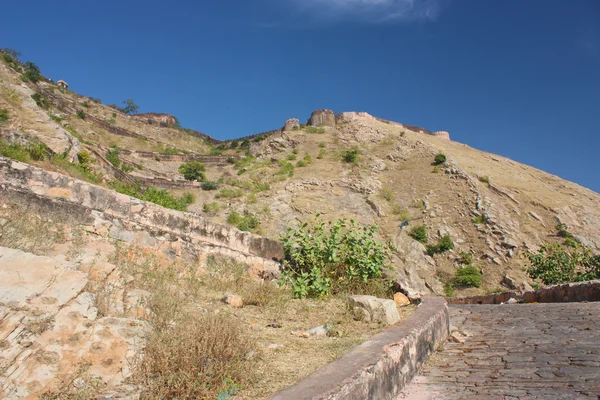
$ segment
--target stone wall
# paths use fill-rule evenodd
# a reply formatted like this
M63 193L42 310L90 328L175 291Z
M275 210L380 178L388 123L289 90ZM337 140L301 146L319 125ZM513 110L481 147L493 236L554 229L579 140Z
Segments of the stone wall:
M271 278L279 275L279 261L283 256L283 249L278 241L260 237L229 226L217 224L195 214L166 209L160 206L111 191L105 188L8 159L0 157L0 204L12 204L27 205L42 213L47 213L54 219L62 215L70 224L81 224L88 231L133 243L142 243L156 248L169 247L174 255L202 262L211 254L220 254L232 257L248 264L254 275Z
M327 365L290 388L273 395L269 400L313 400L318 399L339 400L394 399L418 372L431 353L447 339L449 331L449 315L445 299L436 297L425 297L413 315L407 320L376 335L339 359Z
M330 127L335 127L336 123L336 117L333 111L326 109L317 110L312 113L311 116L307 122L307 125L317 127L329 126Z
M585 282L564 284L545 287L534 291L518 292L513 291L481 296L476 296L460 298L451 298L447 299L450 304L495 304L506 303L512 298L519 302L530 303L554 303L592 301L600 301L600 280L594 280Z

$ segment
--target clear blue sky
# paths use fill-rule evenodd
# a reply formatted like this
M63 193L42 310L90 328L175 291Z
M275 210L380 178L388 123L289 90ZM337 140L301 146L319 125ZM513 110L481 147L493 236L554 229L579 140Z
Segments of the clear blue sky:
M66 80L74 91L115 104L131 96L143 111L174 113L184 125L223 140L281 127L286 118L297 117L304 121L313 109L326 108L340 111L366 111L379 117L436 130L448 130L455 140L532 165L600 192L600 0L264 0L166 1L62 1L32 0L26 3L11 1L2 5L1 46L22 51L22 59L35 61L49 78Z

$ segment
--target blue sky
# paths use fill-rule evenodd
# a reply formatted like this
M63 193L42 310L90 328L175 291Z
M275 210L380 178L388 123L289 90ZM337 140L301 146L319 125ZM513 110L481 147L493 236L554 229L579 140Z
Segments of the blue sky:
M104 103L117 103L131 96L140 106L140 111L168 112L177 116L184 125L224 140L280 127L287 118L296 117L305 120L313 109L326 108L340 111L366 111L376 116L434 130L448 130L455 140L532 165L600 192L598 168L600 143L600 0L262 0L174 1L170 3L155 1L61 1L31 0L26 5L13 1L2 5L1 46L20 50L23 60L33 60L49 78L66 80L76 92L102 99Z

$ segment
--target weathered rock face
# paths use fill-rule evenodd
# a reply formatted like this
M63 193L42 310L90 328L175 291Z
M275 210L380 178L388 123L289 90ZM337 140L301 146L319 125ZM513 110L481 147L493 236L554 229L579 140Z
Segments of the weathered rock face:
M214 223L194 214L165 209L152 203L146 202L94 185L58 174L0 157L0 201L9 204L28 202L40 208L40 212L51 212L57 215L62 214L75 223L82 224L87 231L132 243L140 240L153 243L157 248L169 247L171 254L197 260L202 264L212 253L231 257L250 266L250 274L271 279L279 274L279 263L272 259L282 259L283 249L279 242L240 231L235 228Z
M319 110L312 112L311 116L307 122L307 125L317 127L325 127L323 126L335 127L336 123L336 119L335 115L333 111L328 109Z
M85 290L88 280L87 274L53 258L38 256L17 250L0 247L0 313L2 320L0 327L0 397L10 399L35 399L48 389L62 387L66 378L73 377L77 370L87 364L89 373L100 378L110 386L118 385L131 374L130 365L137 351L142 348L148 327L145 322L128 318L104 317L99 319L94 296Z
M434 132L434 135L438 137L440 137L444 139L450 140L450 134L446 131L436 131L438 132Z
M151 120L153 124L156 124L162 127L173 127L177 125L177 118L173 115L161 113L145 113L141 114L137 114L135 118L142 120L146 122Z
M284 131L290 131L294 129L296 129L300 127L300 122L297 118L294 118L286 120L284 127Z
M373 296L363 295L357 295L348 297L348 307L356 318L365 321L382 323L388 325L392 325L399 321L400 317L394 301L387 299L381 299Z

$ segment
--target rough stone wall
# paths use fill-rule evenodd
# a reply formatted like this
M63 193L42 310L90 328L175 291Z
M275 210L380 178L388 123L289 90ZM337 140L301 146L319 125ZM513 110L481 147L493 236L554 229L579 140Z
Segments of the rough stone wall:
M307 122L307 125L317 127L321 127L326 126L335 127L336 123L336 118L333 110L323 109L312 112L311 116Z
M88 231L134 243L141 242L158 248L163 245L170 245L176 255L190 258L203 262L210 254L221 254L232 257L249 265L251 274L268 278L279 275L279 261L283 256L283 249L279 242L240 231L233 227L217 224L195 214L166 209L160 206L111 191L102 187L74 179L54 172L50 172L8 159L0 157L0 199L1 203L33 204L39 211L67 216L69 222L83 224Z
M526 303L554 303L571 302L594 301L600 301L600 280L587 281L589 282L570 283L545 287L534 291L518 292L513 291L489 295L447 299L450 304L495 304L506 303L512 298L518 301Z
M438 132L434 132L434 136L440 137L444 139L450 140L450 134L446 131L436 131Z
M445 299L434 297L425 297L415 314L398 326L390 328L373 337L339 359L327 365L290 388L273 395L269 400L337 400L396 399L398 395L417 373L432 352L447 339L449 331L449 315Z

